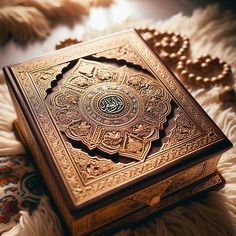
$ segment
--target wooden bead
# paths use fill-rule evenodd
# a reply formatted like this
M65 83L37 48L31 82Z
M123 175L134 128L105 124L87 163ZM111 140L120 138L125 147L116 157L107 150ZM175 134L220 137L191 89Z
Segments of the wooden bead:
M192 63L192 62L189 58L188 61L187 59L185 63L188 68Z
M183 65L178 65L176 68L177 71L180 72L184 69Z
M154 46L154 50L155 52L159 52L162 48L162 47L160 43L161 42L156 42Z
M178 52L180 52L180 56L181 55L187 50L184 48L180 48Z
M196 78L196 82L198 85L202 84L203 80L204 79L200 76L197 76Z
M196 76L192 73L191 74L190 73L188 77L189 83L193 84L194 83L195 83Z
M211 81L210 78L204 78L203 81L204 85L206 86L210 85Z
M180 60L184 62L185 60L186 62L187 58L186 56L182 56L181 55Z
M201 66L203 69L207 67L207 64L206 63L202 63Z
M217 80L219 80L219 81L223 79L224 79L224 75L222 74L221 74L217 76Z
M229 102L233 102L235 100L236 94L234 89L229 86L225 86L221 92L220 91L219 97L220 101L225 102L223 103Z
M175 35L174 37L173 35L172 40L174 43L178 43L179 41L179 40Z
M170 56L171 59L176 59L177 56L176 53L171 53Z
M181 79L186 80L188 76L188 71L187 70L183 70L181 73Z
M169 42L170 42L170 38L167 36L163 38L164 41Z
M211 78L211 82L213 83L217 82L217 76L216 78L215 76Z
M232 73L228 70L223 70L223 72L222 72L225 77L227 77Z
M172 42L168 45L172 48L175 48L177 46L176 43Z

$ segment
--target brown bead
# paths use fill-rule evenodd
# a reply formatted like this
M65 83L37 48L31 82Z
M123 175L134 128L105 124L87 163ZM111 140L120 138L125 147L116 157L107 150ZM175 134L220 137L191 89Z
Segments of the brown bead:
M175 48L177 46L176 43L172 42L168 45L172 48Z
M233 102L235 100L236 94L234 89L229 86L225 86L221 92L220 91L219 97L220 101L225 102L223 103L228 102Z
M190 59L189 58L186 62L186 64L188 67L191 63L192 65L192 60Z
M217 76L217 80L223 80L224 79L224 75L221 74Z
M187 50L183 48L180 48L178 52L180 52L182 54Z
M224 67L223 72L222 72L226 77L230 77L232 73L230 66L226 66L228 67Z
M189 83L194 84L195 82L196 77L192 72L190 75L189 73L188 79Z
M159 52L162 48L161 44L159 43L161 42L156 42L154 46L154 50L157 52Z
M217 57L215 58L214 59L213 57L212 62L217 63L219 63L219 58Z
M184 51L179 50L177 53L178 56L181 56L183 52Z
M174 43L178 43L179 41L179 39L175 36L173 36L172 39Z
M161 56L164 61L168 61L169 57L168 53L166 52L162 52L160 56Z
M224 61L220 60L219 63L220 67L221 65L223 68L226 63Z
M186 56L181 56L180 60L184 62L188 59L187 58Z
M181 73L181 78L184 82L187 78L188 76L188 71L187 70L183 70Z
M178 62L178 58L176 53L171 53L170 56L170 58L172 61L173 62L176 64Z
M203 82L205 86L209 86L211 82L210 78L205 78L204 77Z
M170 42L171 41L169 37L167 36L163 38L163 41Z
M199 85L203 83L203 78L201 76L197 76L196 79L196 83Z
M178 64L176 68L176 71L180 73L184 68L183 65Z
M231 73L231 71L229 70L223 70L222 74L226 77L229 77Z
M183 41L183 45L184 45L188 46L189 44L189 39L188 41L187 39Z
M179 65L180 65L184 66L184 62L183 61L179 61L178 64Z
M218 82L217 81L217 76L216 78L215 76L211 78L211 82L214 83Z
M204 69L208 66L207 63L203 63L202 62L201 67Z

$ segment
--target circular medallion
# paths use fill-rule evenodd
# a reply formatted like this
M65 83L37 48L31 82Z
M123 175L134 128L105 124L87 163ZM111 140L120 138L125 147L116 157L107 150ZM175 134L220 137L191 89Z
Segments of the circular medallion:
M118 95L106 95L100 99L98 103L99 107L99 108L102 112L110 114L114 114L119 113L124 109L125 105L124 101L122 97Z
M93 86L86 90L80 102L80 107L82 107L82 111L84 118L90 122L98 123L103 126L125 126L133 122L143 111L142 99L139 94L135 92L132 88L124 85L119 85L115 83L104 84L100 83Z

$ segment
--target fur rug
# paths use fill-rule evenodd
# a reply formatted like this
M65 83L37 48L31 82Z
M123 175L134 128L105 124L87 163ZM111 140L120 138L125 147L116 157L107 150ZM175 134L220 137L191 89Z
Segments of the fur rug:
M235 104L222 104L218 99L218 95L222 87L216 86L209 89L195 89L188 87L191 93L228 137L234 145L234 147L222 155L218 168L226 180L226 184L224 188L218 192L211 192L201 199L190 201L178 206L145 224L131 229L124 229L115 235L131 235L186 236L231 236L236 235L236 174L235 170L236 158L236 108ZM191 42L193 58L207 53L220 58L231 65L234 77L236 76L236 62L235 58L236 48L236 20L232 13L227 12L223 13L219 10L218 6L214 5L203 9L196 9L191 17L185 16L180 13L163 22L157 22L153 25L162 30L166 30L177 31L188 36ZM46 235L50 236L61 235L61 229L57 217L50 207L47 197L43 196L37 209L31 215L26 211L21 211L20 221L10 230L2 234L4 236L39 236ZM6 85L1 77L0 84L0 110L3 111L0 116L0 155L20 154L24 152L22 145L16 140L12 128L12 122L16 117L15 113L10 100ZM130 26L134 23L129 22L125 24ZM122 25L114 29L125 27ZM236 84L234 83L234 89L236 89Z
M75 24L74 23L82 18L83 16L88 15L91 6L107 6L112 3L112 0L59 0L55 1L41 0L0 0L0 44L5 43L11 37L16 41L21 43L25 43L31 40L38 39L42 39L49 35L51 31L53 26L59 23L66 23L69 25Z

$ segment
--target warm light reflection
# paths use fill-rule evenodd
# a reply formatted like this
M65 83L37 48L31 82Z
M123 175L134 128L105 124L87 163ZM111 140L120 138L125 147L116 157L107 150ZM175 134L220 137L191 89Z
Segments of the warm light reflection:
M99 7L91 9L90 14L88 25L93 28L95 28L99 30L103 30L114 25L123 21L129 17L131 15L132 7L131 8L132 3L127 1L119 0L120 1L115 1L110 7L109 11L108 12L106 8L100 7Z

